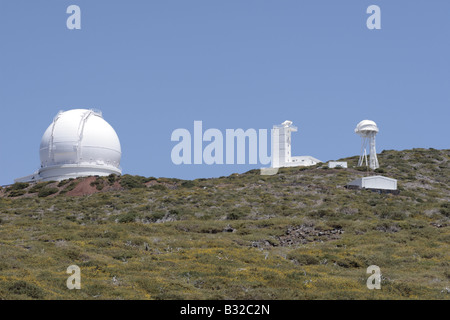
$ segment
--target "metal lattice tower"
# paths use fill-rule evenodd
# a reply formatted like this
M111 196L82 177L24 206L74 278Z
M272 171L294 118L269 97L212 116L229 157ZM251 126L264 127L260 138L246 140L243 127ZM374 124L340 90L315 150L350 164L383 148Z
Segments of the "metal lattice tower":
M359 122L354 131L362 138L361 151L358 166L363 166L364 164L373 170L379 168L379 163L377 157L376 150L375 137L379 130L375 122L370 120L364 120ZM369 162L367 159L367 149L369 146Z

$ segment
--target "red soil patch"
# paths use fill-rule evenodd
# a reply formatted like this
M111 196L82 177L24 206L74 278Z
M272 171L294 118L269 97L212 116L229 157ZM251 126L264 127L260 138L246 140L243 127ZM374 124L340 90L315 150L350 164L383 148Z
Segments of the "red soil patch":
M84 179L79 179L81 180L76 186L73 190L67 192L66 194L69 196L81 196L93 194L98 192L100 191L96 189L95 185L93 186L90 185L91 183L96 181L96 177L88 177Z
M114 182L114 184L110 185L106 182L105 182L103 187L101 190L97 190L96 185L91 185L91 183L95 182L97 179L97 177L92 176L85 178L79 179L79 182L73 190L67 192L66 195L71 196L84 196L107 191L116 191L123 190L119 182Z

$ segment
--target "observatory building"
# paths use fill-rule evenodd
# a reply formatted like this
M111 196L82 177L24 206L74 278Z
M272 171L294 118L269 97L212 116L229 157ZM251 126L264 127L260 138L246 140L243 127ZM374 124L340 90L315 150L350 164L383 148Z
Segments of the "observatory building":
M371 120L363 120L358 123L354 131L360 136L362 140L360 158L359 156L358 166L361 166L365 165L373 170L379 168L379 163L377 157L375 143L375 137L379 130L375 122ZM367 189L379 192L388 192L398 194L397 185L397 181L398 180L382 176L377 175L375 176L370 176L359 178L350 182L346 187L350 189ZM370 152L369 162L367 158L367 147L369 147Z
M361 152L358 164L358 166L364 166L364 160L367 166L374 170L380 167L379 165L376 152L375 141L375 137L379 130L375 122L371 120L363 120L358 123L354 131L361 137L362 141L361 148ZM367 151L366 151L368 144L370 148L370 152L369 163L367 160Z
M382 176L367 176L369 177L364 177L354 180L347 185L347 188L354 189L363 189L380 190L384 190L392 192L397 190L397 181L398 180Z
M348 168L348 163L345 161L329 161L328 164L328 168Z
M311 166L321 162L323 162L311 156L297 156L293 157L291 154L291 132L296 132L298 128L292 125L292 121L287 120L280 125L274 125L272 132L272 168L288 167L297 166Z
M33 174L22 178L16 179L15 182L52 181L60 181L65 179L97 175L102 176L113 174L121 175L120 161L121 157L121 147L119 139L114 129L104 120L100 111L83 109L75 109L58 113L42 137L40 147L40 157L41 165L39 170Z

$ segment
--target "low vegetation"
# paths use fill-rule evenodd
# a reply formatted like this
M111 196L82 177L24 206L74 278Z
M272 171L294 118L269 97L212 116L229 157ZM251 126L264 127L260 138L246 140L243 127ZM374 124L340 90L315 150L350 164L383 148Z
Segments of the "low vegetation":
M261 176L258 170L217 178L188 181L164 178L148 178L130 175L82 178L68 181L31 184L16 184L0 190L0 299L450 299L450 213L449 164L450 150L413 149L402 151L385 150L378 156L382 167L375 173L398 179L400 194L381 194L365 190L350 190L345 188L346 183L367 173L356 169L357 157L346 158L350 169L329 169L323 163L312 167L283 168L276 176ZM77 264L81 269L81 290L67 290L67 267ZM366 285L369 265L378 265L382 273L381 290L369 290ZM89 190L86 195L70 196L81 190Z

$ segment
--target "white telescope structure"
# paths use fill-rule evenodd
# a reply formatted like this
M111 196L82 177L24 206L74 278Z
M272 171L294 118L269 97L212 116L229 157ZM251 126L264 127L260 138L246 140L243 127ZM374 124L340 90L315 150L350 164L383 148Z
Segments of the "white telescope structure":
M274 125L272 131L272 162L271 167L274 168L286 167L303 166L311 166L321 162L321 161L311 156L292 156L291 151L291 133L296 131L299 129L297 127L292 125L294 123L288 119L279 125Z
M373 170L379 168L379 165L376 152L375 137L379 130L375 122L371 120L364 120L359 122L356 127L354 131L362 138L361 151L359 159L358 166L363 166L364 164ZM367 148L369 146L370 150L369 163L367 157Z
M104 120L100 111L83 109L75 109L58 113L42 137L40 147L40 159L41 165L39 170L33 174L22 178L16 179L15 182L52 181L60 181L66 179L97 175L102 176L113 174L121 175L120 161L121 157L121 147L119 139L114 129Z

